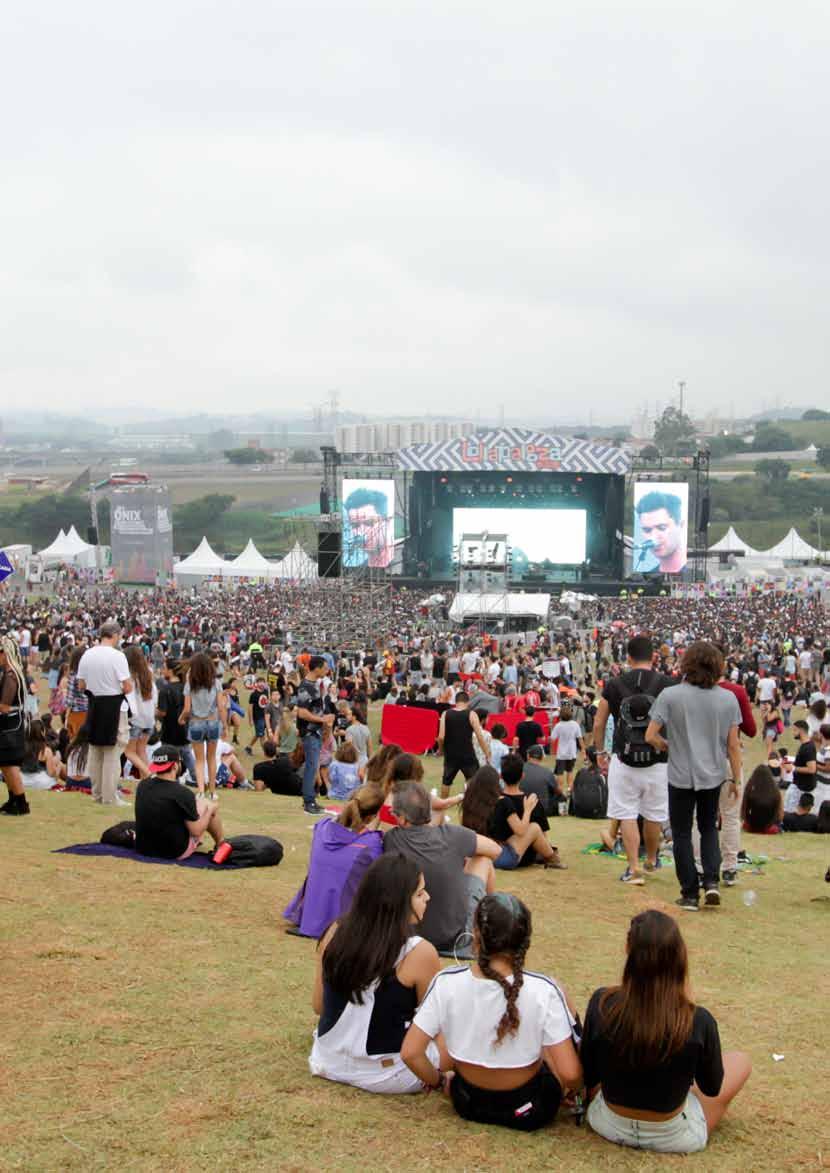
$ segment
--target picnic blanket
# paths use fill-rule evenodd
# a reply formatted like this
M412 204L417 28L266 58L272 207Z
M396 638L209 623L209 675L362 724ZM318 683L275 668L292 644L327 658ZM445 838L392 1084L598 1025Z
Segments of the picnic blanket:
M217 871L231 870L218 865L214 865L212 861L212 855L204 852L196 852L185 860L176 860L142 855L134 849L107 845L97 842L72 845L61 849L55 849L54 853L65 853L83 856L109 856L128 859L145 864L159 864L166 865L175 864L186 867L203 868L211 868Z

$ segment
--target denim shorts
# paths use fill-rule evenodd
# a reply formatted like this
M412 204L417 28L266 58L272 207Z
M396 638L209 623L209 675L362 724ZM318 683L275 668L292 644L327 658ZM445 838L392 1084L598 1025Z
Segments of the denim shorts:
M205 719L190 720L188 731L190 741L194 743L202 742L215 741L219 740L220 730L220 722L217 720Z
M129 731L129 736L130 740L137 740L141 738L147 738L151 735L153 731L152 727L144 727L130 720Z
M587 1120L592 1129L609 1141L622 1145L656 1152L689 1153L705 1150L708 1137L708 1128L701 1103L693 1093L689 1092L684 1106L676 1116L664 1121L636 1120L621 1116L610 1109L600 1091L588 1107Z
M507 870L511 870L515 869L519 866L520 858L514 848L510 843L505 842L502 846L500 855L494 860L494 867L498 869Z

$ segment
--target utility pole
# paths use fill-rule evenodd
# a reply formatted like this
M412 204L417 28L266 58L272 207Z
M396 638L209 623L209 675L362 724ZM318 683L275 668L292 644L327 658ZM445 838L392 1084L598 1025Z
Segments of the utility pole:
M682 416L684 409L684 399L686 384L685 380L679 380L679 409Z

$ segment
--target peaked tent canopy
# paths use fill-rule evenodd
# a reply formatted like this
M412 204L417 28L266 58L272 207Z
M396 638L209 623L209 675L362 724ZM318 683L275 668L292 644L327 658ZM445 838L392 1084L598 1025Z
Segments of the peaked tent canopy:
M806 560L818 557L820 552L803 539L793 526L782 540L769 550L763 552L764 556L795 560Z
M40 557L49 557L53 555L55 551L65 548L66 538L66 532L61 528L57 536L50 545L39 551Z
M294 580L305 581L318 578L317 564L301 546L298 541L288 553L274 565L274 576L283 580Z
M189 556L175 564L173 568L174 576L208 576L220 573L226 562L211 547L206 537L203 537L199 545Z
M742 552L747 556L751 556L758 553L738 536L734 528L730 524L730 527L721 539L709 548L710 553Z
M233 561L224 564L222 572L224 577L233 578L241 577L262 578L273 578L275 564L269 561L259 552L250 538L248 543L240 554Z

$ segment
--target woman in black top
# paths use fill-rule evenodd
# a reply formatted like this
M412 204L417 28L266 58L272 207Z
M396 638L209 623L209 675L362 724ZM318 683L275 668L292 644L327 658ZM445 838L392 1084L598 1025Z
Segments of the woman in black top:
M6 783L9 793L8 801L0 808L0 815L27 815L30 809L24 791L21 769L25 754L25 699L27 694L26 677L16 642L8 636L1 636L0 641L0 775Z
M686 946L674 920L658 910L648 910L632 918L628 934L626 962L621 985L597 990L591 998L586 1015L580 1053L591 1103L586 1117L593 1130L614 1143L661 1152L690 1152L705 1149L708 1137L751 1074L750 1056L737 1051L722 1055L716 1021L708 1011L690 1001L687 991L688 965Z
M502 760L501 771L505 789L500 791L498 773L490 766L481 767L467 785L463 800L461 823L477 833L493 839L501 845L503 851L494 862L494 867L509 870L539 862L550 868L564 869L557 848L550 844L546 836L549 825L535 794L525 795L518 786L523 770L523 763L516 754L507 754Z

